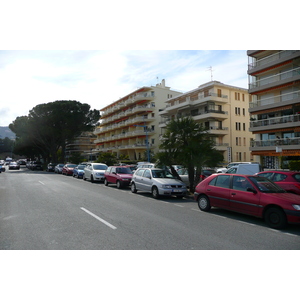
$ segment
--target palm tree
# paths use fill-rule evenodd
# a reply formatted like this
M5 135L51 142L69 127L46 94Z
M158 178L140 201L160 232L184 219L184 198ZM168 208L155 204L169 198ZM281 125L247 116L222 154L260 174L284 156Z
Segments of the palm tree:
M223 155L214 149L214 143L210 138L209 134L202 124L198 123L191 117L172 119L168 124L164 135L160 147L165 153L159 155L161 162L170 165L170 161L173 164L181 164L187 168L190 182L190 192L194 192L194 188L198 181L195 182L195 168L200 175L202 167L212 160L213 157L216 165L223 160Z

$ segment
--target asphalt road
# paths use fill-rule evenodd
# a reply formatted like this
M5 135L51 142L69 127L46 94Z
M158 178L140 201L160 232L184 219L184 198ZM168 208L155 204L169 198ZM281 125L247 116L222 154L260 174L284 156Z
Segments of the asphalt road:
M21 170L8 170L0 174L0 249L29 249L34 250L49 249L95 249L99 250L126 249L138 250L143 249L178 249L221 250L300 249L300 226L290 225L286 230L278 230L270 229L262 220L214 208L210 213L201 212L192 199L163 198L158 200L154 199L148 194L139 192L135 194L131 193L130 189L119 190L113 185L107 187L100 183L93 183L72 177L38 171L31 171L23 167Z

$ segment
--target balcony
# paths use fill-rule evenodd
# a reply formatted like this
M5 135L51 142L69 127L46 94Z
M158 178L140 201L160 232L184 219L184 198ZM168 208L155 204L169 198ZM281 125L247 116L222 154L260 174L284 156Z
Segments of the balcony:
M299 150L300 141L300 137L295 137L297 138L287 138L264 140L251 141L250 150L251 151L264 151L273 150L273 151L278 147L282 148L284 150Z
M277 65L284 62L285 61L292 59L299 56L300 55L300 51L298 50L283 50L285 51L280 51L273 54L257 60L252 63L251 62L248 66L248 74L252 74L259 71L260 70L267 68L274 65Z
M216 102L227 103L228 101L228 96L215 93L209 93L205 94L191 97L189 96L185 98L179 98L173 102L167 104L165 109L160 113L163 114L167 114L171 111L176 110L176 111L180 108L187 106L195 106L208 101L212 101Z
M280 129L292 127L296 127L300 126L300 114L296 114L294 115L290 115L272 118L270 118L262 120L251 121L250 124L250 131L252 132L264 130L271 130L273 129L276 133L276 129Z
M228 134L229 128L227 127L210 126L209 127L205 129L208 130L209 134L212 134L220 136L220 135L224 135Z
M300 80L300 67L298 67L285 72L280 73L258 80L257 80L251 83L249 83L249 93L254 93L258 91L275 87L279 85L282 85L296 80Z
M279 96L274 96L260 100L253 100L255 101L249 103L249 112L256 112L259 110L263 110L276 107L284 106L286 105L298 103L300 100L300 94L299 90L294 92L278 95Z

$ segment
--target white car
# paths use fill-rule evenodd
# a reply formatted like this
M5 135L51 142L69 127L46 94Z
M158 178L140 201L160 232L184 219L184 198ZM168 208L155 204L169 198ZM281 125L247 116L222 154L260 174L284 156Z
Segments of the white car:
M178 198L184 197L187 193L187 188L185 184L181 181L173 177L173 175L167 171L162 169L154 168L138 168L133 175L131 183L131 192L135 193L139 190L143 191L150 192L154 198L158 198L161 196L170 196L174 195Z
M89 180L92 182L100 181L104 182L105 178L104 174L106 169L109 167L105 164L101 163L87 163L84 169L84 173L83 178L85 180Z

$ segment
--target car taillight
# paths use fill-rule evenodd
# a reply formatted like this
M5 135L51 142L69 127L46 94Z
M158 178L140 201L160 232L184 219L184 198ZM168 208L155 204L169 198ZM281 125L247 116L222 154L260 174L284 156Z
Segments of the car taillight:
M300 183L298 183L294 184L295 187L299 189L300 189Z

